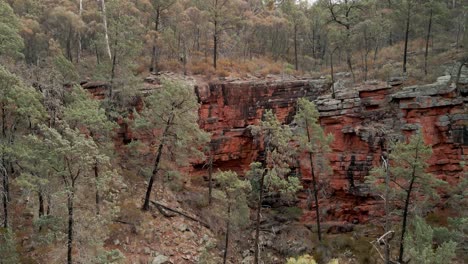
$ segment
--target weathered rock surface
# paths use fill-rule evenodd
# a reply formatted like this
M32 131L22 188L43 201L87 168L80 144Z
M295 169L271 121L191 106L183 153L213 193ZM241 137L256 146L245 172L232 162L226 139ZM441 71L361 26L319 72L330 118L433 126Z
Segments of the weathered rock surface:
M432 145L433 155L429 161L429 171L455 185L468 170L461 162L468 152L468 112L466 95L460 95L454 85L450 85L450 76L442 76L433 84L401 88L401 82L386 83L374 81L352 88L339 87L333 99L329 93L330 84L323 80L293 80L281 82L252 82L244 81L217 83L195 87L201 106L199 111L201 128L212 133L212 140L214 147L214 166L223 170L231 169L243 173L251 162L260 158L261 151L249 133L248 125L257 124L261 119L265 109L273 109L280 121L290 123L295 113L295 105L298 98L305 97L314 100L320 113L320 122L327 132L334 135L330 159L333 170L333 175L322 175L321 190L332 198L323 201L327 212L323 217L329 220L357 223L366 222L370 217L382 215L380 202L373 199L364 180L373 166L380 166L382 151L386 151L391 140L404 138L418 129L422 130L426 143ZM311 179L309 166L307 160L300 160L300 171L306 188ZM315 218L313 210L305 212L304 221ZM200 166L196 166L196 172L203 173Z
M365 178L373 166L380 166L382 152L386 151L390 141L408 136L418 129L422 130L426 143L432 146L433 154L430 160L429 172L452 184L457 184L468 170L461 162L466 159L468 151L468 108L467 77L463 74L457 88L451 81L449 76L440 77L434 84L402 87L404 80L396 78L388 82L371 81L354 88L346 87L350 85L335 85L336 93L333 99L330 94L330 84L324 79L304 79L256 81L227 80L220 82L196 85L195 90L201 106L199 112L201 127L212 134L214 169L233 170L243 175L251 162L262 158L260 146L254 141L247 126L259 123L265 110L272 109L281 122L290 123L295 113L295 106L298 98L305 97L315 102L320 113L320 121L327 133L332 133L334 137L332 152L329 157L333 171L332 175L320 175L319 185L321 193L330 198L321 200L322 208L326 213L321 216L328 221L343 221L354 224L366 222L370 218L383 215L381 202L370 195L368 187L365 183ZM299 160L301 176L306 189L311 179L309 163L305 160ZM99 98L106 87L87 82L84 86ZM124 142L131 140L131 133L123 123L120 135ZM206 175L206 168L201 164L194 164L193 174ZM305 210L303 220L307 222L315 218L315 210ZM301 193L302 207L306 208L306 193ZM159 84L157 80L150 79L149 85Z

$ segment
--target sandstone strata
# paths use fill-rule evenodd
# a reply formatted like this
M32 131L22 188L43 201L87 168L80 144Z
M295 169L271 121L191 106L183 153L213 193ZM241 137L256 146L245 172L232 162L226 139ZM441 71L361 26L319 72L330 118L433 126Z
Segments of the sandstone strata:
M429 171L450 182L456 184L467 170L461 162L468 151L468 115L466 94L462 94L451 84L449 76L442 76L434 84L406 87L401 87L401 82L368 82L358 87L338 87L334 99L330 94L330 85L324 80L298 80L267 82L252 82L244 81L215 83L195 88L200 102L200 126L213 134L215 168L236 170L241 173L248 169L250 162L260 158L261 150L249 133L248 125L260 122L264 109L273 109L280 121L290 123L295 113L295 104L298 98L305 97L315 101L320 113L320 121L327 132L335 135L330 159L333 170L332 175L322 175L321 185L323 193L331 198L324 201L327 212L324 217L330 220L342 220L350 222L365 222L371 217L381 215L380 203L372 198L364 181L372 166L380 166L382 151L387 151L390 140L403 139L418 129L422 130L426 143L431 144L433 148ZM300 171L306 188L310 179L310 174L307 160L300 160ZM305 218L314 217L313 212L307 212Z

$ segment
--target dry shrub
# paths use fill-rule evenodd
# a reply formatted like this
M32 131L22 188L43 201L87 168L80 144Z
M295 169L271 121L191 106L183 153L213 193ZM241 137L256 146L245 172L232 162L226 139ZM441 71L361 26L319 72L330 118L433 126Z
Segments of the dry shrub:
M178 72L182 69L183 69L183 65L177 60L173 59L169 59L167 60L161 61L159 64L159 69L163 71Z
M192 74L199 75L204 75L208 77L214 75L215 72L212 65L204 61L194 61L188 66L189 70Z
M216 75L219 77L226 77L230 76L230 72L227 70L223 68L218 68L216 71Z

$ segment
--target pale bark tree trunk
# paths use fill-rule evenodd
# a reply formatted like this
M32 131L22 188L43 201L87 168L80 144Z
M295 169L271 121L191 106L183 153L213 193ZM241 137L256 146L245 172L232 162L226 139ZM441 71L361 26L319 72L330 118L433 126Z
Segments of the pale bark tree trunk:
M431 30L432 22L433 11L431 7L430 11L430 15L429 19L428 28L426 39L425 53L424 60L424 70L426 76L428 74L427 69L428 54L429 42L431 34Z
M106 48L107 53L110 60L112 59L111 49L110 48L108 32L107 17L106 9L105 0L100 0L101 2L102 20L103 18L104 32L105 36Z
M81 32L82 31L78 30L78 45L77 58L77 62L79 63L81 58L82 46L82 41ZM80 19L82 18L83 6L83 0L79 0L79 15Z

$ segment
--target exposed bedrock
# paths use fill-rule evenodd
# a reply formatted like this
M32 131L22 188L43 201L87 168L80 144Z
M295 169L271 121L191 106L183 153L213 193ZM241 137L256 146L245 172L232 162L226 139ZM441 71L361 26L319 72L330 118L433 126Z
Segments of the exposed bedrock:
M382 151L386 151L389 141L409 135L418 129L422 130L427 144L433 146L433 155L429 161L429 171L452 184L456 184L468 170L462 163L468 152L468 121L467 96L451 85L449 76L442 76L433 84L407 87L401 87L400 83L371 82L352 88L335 85L336 93L333 99L330 94L330 86L324 79L314 80L298 80L267 82L243 81L216 83L196 87L196 92L200 102L200 126L207 131L211 132L214 151L214 167L223 170L231 169L243 174L251 162L260 158L261 148L255 142L249 132L248 125L257 124L261 119L265 109L272 109L281 121L287 123L291 122L295 113L295 106L298 98L306 97L315 102L320 113L320 121L326 132L334 134L332 152L329 156L333 171L332 175L321 175L321 192L331 199L323 199L326 220L339 220L353 222L365 222L371 217L382 214L380 202L370 196L368 187L364 182L372 166L380 166ZM300 159L299 164L304 185L306 188L310 181L310 169L307 159ZM313 211L306 211L304 220L315 217ZM201 165L196 165L194 170L202 175ZM306 193L299 195L305 198Z

